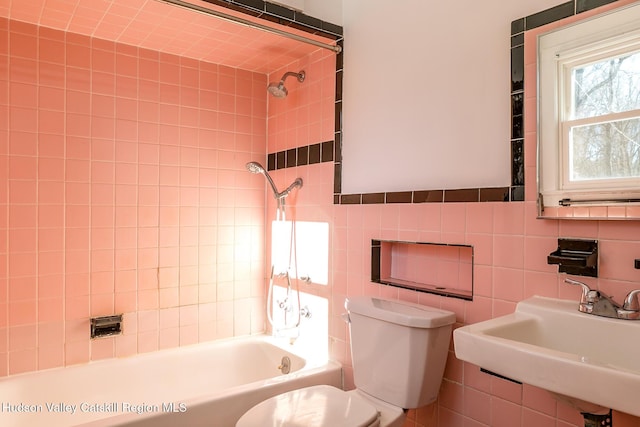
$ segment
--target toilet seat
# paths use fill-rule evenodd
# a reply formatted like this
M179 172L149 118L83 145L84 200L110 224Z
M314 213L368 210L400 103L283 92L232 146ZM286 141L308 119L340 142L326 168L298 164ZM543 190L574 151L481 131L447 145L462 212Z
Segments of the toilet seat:
M379 426L379 413L373 405L363 399L334 387L326 385L318 385L287 392L268 399L255 406L245 413L236 423L236 427L301 427L374 427Z

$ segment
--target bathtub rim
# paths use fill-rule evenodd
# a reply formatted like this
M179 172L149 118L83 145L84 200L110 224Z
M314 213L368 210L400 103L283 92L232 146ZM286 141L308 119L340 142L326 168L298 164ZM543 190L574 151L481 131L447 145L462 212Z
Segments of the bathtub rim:
M236 345L238 343L263 342L287 353L292 354L305 360L304 366L293 372L234 386L228 388L190 396L181 400L171 396L166 399L167 402L184 403L189 407L194 407L207 404L207 402L231 398L257 390L267 390L280 389L290 383L298 381L304 382L315 381L317 377L335 384L338 380L342 386L342 365L336 361L320 359L316 356L309 359L304 351L288 344L287 340L277 338L264 334L257 334L210 341L146 353L142 353L125 357L104 359L87 363L17 374L1 378L0 383L5 383L10 391L12 381L18 381L22 378L32 381L29 377L45 376L44 383L67 370L73 370L75 375L90 371L94 367L98 367L102 370L117 369L123 362L135 359L134 363L161 363L162 359L194 353L213 351L217 348ZM127 424L154 418L166 413L157 413L153 412L142 414L117 412L106 416L97 415L95 419L87 418L69 425L92 427L102 427ZM292 388L293 389L308 386L303 384Z

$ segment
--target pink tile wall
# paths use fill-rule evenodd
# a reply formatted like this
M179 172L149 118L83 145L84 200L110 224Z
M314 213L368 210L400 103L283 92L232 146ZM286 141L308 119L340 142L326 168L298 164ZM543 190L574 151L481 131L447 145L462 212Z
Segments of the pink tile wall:
M265 153L333 139L334 56L318 53L268 77L263 76L13 22L0 20L0 261L0 374L4 375L141 352L256 331L264 327L263 279L268 262L264 264L264 207L264 178L245 172L245 162L264 159ZM344 364L348 388L353 385L347 328L341 318L345 296L371 294L445 308L456 312L459 324L471 323L512 312L517 302L534 294L577 299L579 290L562 284L562 275L544 261L559 237L599 238L602 246L601 278L588 283L619 295L635 287L639 274L632 268L633 248L640 235L633 222L562 222L536 219L530 187L526 203L496 203L333 206L333 163L325 163L271 172L279 187L301 176L305 186L287 199L288 214L302 220L330 222L330 286L303 285L304 290L330 299L330 348L332 356ZM438 403L409 412L406 426L580 426L580 416L533 387L519 386L480 373L478 368L455 359L452 346ZM371 238L474 245L474 301L468 302L369 283ZM125 312L125 332L122 336L90 342L87 336L89 316ZM305 68L308 80L303 85L288 79L289 97L280 101L263 95L267 81L278 80L284 72ZM632 427L640 421L624 414L615 414L615 426ZM274 216L275 202L267 197L267 225Z
M535 157L535 115L528 112L536 110L535 89L525 88L527 116L525 147L526 199L525 203L466 203L407 205L338 205L334 211L333 258L334 262L330 344L331 355L344 364L346 385L352 389L352 372L347 329L340 316L346 296L368 294L444 308L456 312L458 325L474 323L513 312L516 303L533 295L539 295L579 301L579 289L562 283L566 275L557 273L557 267L546 264L546 256L556 248L558 237L598 239L600 247L600 278L580 278L591 286L621 298L629 291L640 287L640 270L633 269L634 259L639 257L640 228L636 221L558 220L541 220L536 218ZM409 411L405 427L582 427L585 423L577 411L552 399L547 392L528 385L519 385L481 373L478 367L455 359L452 343L438 401L427 407ZM389 239L443 243L469 244L474 246L474 298L472 302L421 293L375 284L369 281L371 239ZM527 32L526 72L534 76L525 80L528 84L535 83L535 47L530 43L535 34ZM634 427L640 425L640 418L614 411L613 426ZM597 210L582 212L578 210L569 216L604 216ZM629 215L628 209L617 213L621 216Z
M279 82L285 72L298 72L303 69L306 74L305 80L301 83L293 76L286 79L285 84L289 94L286 98L276 98L269 95L268 104L268 152L275 152L326 141L333 140L335 93L335 53L321 49L269 75L269 82Z
M305 70L306 76L304 83L300 83L292 76L285 83L289 93L287 97L283 99L268 96L268 153L334 140L335 75L336 57L333 52L319 50L269 75L269 82L278 82L285 72ZM295 220L326 223L330 224L329 249L333 246L331 230L334 209L333 202L333 184L334 162L326 162L277 170L269 172L279 190L286 188L298 177L303 179L303 187L292 191L285 201L286 220ZM333 261L330 254L329 259L329 285L298 282L301 292L323 297L329 300L334 286L332 277ZM268 189L267 194L266 223L266 241L271 243L271 222L276 219L276 202ZM265 278L270 274L271 258L268 250L264 267ZM255 180L262 186L266 185L263 177L255 175ZM276 286L285 286L285 283L276 280Z
M640 230L635 222L599 221L564 221L536 219L535 201L522 203L489 203L390 205L339 205L334 209L332 321L330 325L331 355L345 364L347 385L352 387L351 366L347 328L339 316L343 311L344 298L350 295L369 294L444 308L456 312L458 325L473 323L512 312L517 302L533 295L539 295L579 300L579 289L562 283L565 275L557 273L557 266L546 265L546 256L556 248L558 236L599 239L601 249L600 279L583 278L591 285L618 296L638 287L640 272L633 268L633 261L640 253L636 251ZM435 427L466 426L583 426L578 412L551 400L546 392L527 386L520 386L480 373L478 367L456 360L451 346L445 377L438 402L430 408L413 411L406 425ZM474 246L474 299L470 302L370 283L370 246L372 238L404 239L442 243L470 244ZM640 419L616 412L614 424L628 427L638 425ZM407 221L410 217L419 221Z
M456 312L459 325L477 322L512 312L517 302L535 294L578 300L578 289L561 283L564 276L557 273L557 267L546 265L546 256L556 248L558 236L600 239L602 250L600 279L586 281L618 296L636 286L640 273L633 269L634 242L640 238L640 231L633 222L587 221L570 222L536 219L536 205L531 197L524 203L461 203L404 205L333 205L333 163L324 163L270 172L279 188L285 186L299 176L304 179L304 187L293 192L287 200L287 216L307 221L325 221L330 223L330 282L328 287L302 284L302 291L327 297L330 301L329 345L332 357L344 364L346 387L353 387L347 327L340 317L346 296L370 294L445 308ZM523 427L555 426L559 427L582 426L581 416L574 410L556 403L545 391L528 386L519 386L481 373L478 368L455 359L452 344L439 401L435 404L410 411L405 426L444 427L516 426ZM474 298L471 302L370 283L370 251L371 239L467 244L474 246ZM288 108L301 112L300 91L309 88L290 79L286 82L291 94L284 100L269 98L268 153L304 145L293 130L298 124L288 116ZM332 139L333 109L322 106L322 132L319 141ZM616 412L615 423L625 427L636 426L640 420ZM275 217L275 201L267 196L267 225ZM296 71L309 66L300 64L270 75L269 81L277 81L285 71ZM333 58L326 58L325 68L334 67ZM316 116L304 114L298 120ZM267 242L271 236L267 226Z
M3 19L0 23L0 270L0 376L149 351L264 330L263 287L264 187L247 173L243 164L266 153L266 76ZM124 312L124 334L118 337L89 341L89 317Z

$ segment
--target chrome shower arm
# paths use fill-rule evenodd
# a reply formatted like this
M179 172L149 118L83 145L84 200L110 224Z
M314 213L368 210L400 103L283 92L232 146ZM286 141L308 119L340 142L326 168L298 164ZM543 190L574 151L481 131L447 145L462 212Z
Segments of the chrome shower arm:
M265 176L270 185L272 189L274 194L274 198L278 199L279 197L279 193L276 186L274 182L269 174L265 172L263 175Z
M282 84L286 79L286 78L290 76L294 76L296 77L298 81L302 83L305 79L305 72L306 71L302 70L298 73L294 72L286 72L282 77L280 81Z
M296 178L294 182L282 192L277 194L275 198L280 199L287 197L292 190L297 187L301 188L303 184L303 182L301 178Z

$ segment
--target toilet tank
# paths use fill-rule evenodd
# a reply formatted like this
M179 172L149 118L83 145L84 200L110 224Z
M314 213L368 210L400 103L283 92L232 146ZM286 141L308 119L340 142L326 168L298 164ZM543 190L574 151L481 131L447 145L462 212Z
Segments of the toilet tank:
M388 300L367 296L346 298L345 304L348 314L355 385L359 390L391 404L403 408L417 408L428 404L436 400L443 377L455 315L453 312L416 304Z

